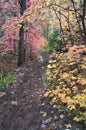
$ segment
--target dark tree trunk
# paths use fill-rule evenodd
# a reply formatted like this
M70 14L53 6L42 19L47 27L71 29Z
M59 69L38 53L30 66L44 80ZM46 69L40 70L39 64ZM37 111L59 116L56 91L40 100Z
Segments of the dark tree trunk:
M74 45L74 41L72 37L70 26L70 19L69 14L70 16L69 7L68 10L68 21L67 19L68 23L68 26L69 30L68 28L70 40L72 47Z
M18 53L18 66L20 66L24 63L25 59L25 52L24 39L24 23L21 23L21 26L19 32L19 40ZM19 0L20 8L20 15L24 15L23 14L26 9L26 0Z
M83 0L83 12L82 19L82 23L84 35L84 40L86 46L86 27L85 22L86 22L85 18L86 14L86 0Z

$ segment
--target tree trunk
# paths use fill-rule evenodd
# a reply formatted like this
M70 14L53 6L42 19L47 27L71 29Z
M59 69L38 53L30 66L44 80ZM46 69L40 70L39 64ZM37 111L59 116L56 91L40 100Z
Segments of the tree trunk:
M84 35L84 40L86 46L86 25L85 24L86 20L85 22L86 12L86 0L83 0L83 12L82 19L82 23Z
M24 23L21 23L21 26L19 32L19 40L18 53L18 66L21 66L25 61L25 53L24 40ZM24 15L23 14L26 9L26 0L19 0L20 8L20 15Z

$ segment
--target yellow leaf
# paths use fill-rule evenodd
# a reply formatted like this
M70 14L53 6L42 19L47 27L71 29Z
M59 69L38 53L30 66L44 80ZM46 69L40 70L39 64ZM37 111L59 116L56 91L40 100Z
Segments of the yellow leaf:
M74 119L73 120L77 122L79 122L79 118L78 117L74 117Z
M82 85L86 85L86 78L81 78L80 83Z
M55 64L53 64L52 67L55 68L58 66Z
M85 62L86 60L86 56L82 58Z
M55 96L52 100L52 102L56 102L57 100L57 98Z
M69 74L65 72L65 73L62 74L62 78L64 79L69 78Z
M67 96L66 98L66 102L69 104L74 102L73 101L71 97L69 96Z
M77 69L75 69L70 72L73 74L77 72Z
M73 105L69 105L68 108L71 110L75 110L76 109L75 105L71 104Z
M86 65L82 64L81 67L81 68L86 70Z
M86 93L86 89L85 89L81 92Z
M67 94L61 93L63 94L58 94L58 96L62 99L64 99L66 95Z
M53 94L56 95L58 94L58 90L53 90Z
M66 124L66 126L65 124L66 128L71 128L72 127L71 124Z
M51 92L52 91L47 91L44 95L44 97L48 97Z

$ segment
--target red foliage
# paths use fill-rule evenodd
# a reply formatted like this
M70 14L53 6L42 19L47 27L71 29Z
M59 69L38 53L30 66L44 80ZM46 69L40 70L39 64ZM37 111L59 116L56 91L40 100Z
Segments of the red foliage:
M3 11L5 9L10 10L11 13L12 11L16 12L17 16L9 16L7 15L5 19L5 24L3 24L2 30L4 30L4 35L1 39L1 43L0 44L4 44L8 46L7 49L3 50L7 52L8 49L13 50L14 41L15 42L19 43L18 42L19 38L19 30L20 26L19 22L20 24L19 17L20 19L23 18L23 17L27 15L27 10L24 14L24 16L20 16L22 17L20 18L19 13L19 0L15 0L15 2L14 2L11 0L10 1L5 3L6 2L2 2ZM25 45L26 43L29 49L30 45L32 48L36 48L38 49L41 47L39 46L44 46L45 44L45 40L42 36L42 30L39 28L35 26L38 24L36 20L35 23L33 19L32 21L30 21L32 25L32 29L30 26L30 29L26 32L25 33ZM31 2L34 6L35 5L37 4L37 0L27 0L26 3L27 8L31 6ZM6 52L2 53L5 54L5 53ZM2 20L3 22L3 17Z

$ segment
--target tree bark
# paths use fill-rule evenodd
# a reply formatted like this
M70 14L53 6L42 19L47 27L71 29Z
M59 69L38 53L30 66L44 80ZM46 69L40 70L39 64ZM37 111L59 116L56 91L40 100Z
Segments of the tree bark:
M18 53L18 66L21 66L25 61L25 52L24 39L24 23L21 23L21 26L19 32L19 40ZM20 15L24 15L23 14L26 9L26 0L19 0L20 8Z
M84 35L84 40L86 46L86 27L85 22L86 10L86 0L83 0L83 10L82 19L82 23Z

